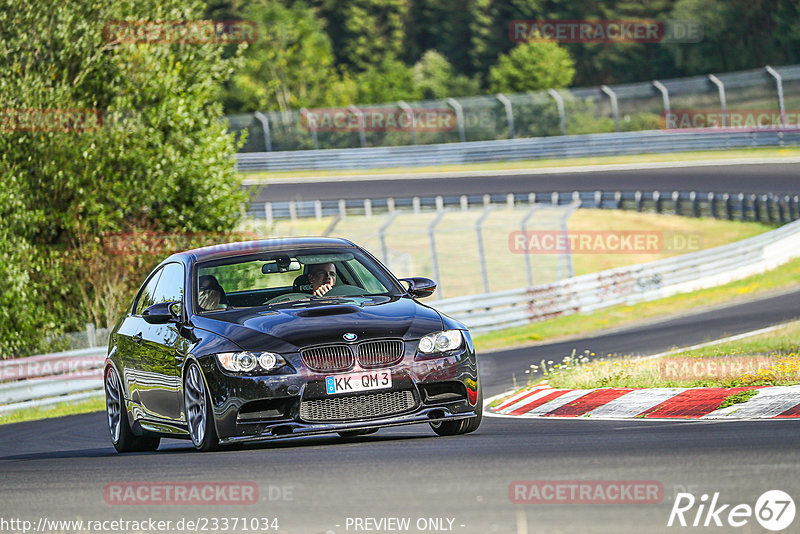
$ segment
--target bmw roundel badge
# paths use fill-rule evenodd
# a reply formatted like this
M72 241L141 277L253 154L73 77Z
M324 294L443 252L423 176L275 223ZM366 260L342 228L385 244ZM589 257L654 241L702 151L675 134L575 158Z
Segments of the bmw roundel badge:
M343 335L343 339L347 341L354 341L357 339L357 335L354 333L352 333L348 332Z

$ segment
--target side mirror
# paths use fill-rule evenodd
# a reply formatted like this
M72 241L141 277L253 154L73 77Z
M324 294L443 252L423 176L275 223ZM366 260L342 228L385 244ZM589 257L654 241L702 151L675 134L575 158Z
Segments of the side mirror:
M422 277L414 277L408 278L400 279L401 282L406 282L409 286L407 291L412 297L419 298L427 297L433 294L437 286L436 282L430 279Z
M147 308L142 312L142 316L147 323L154 324L165 324L171 322L177 322L180 317L180 302L164 302L162 303L155 304Z

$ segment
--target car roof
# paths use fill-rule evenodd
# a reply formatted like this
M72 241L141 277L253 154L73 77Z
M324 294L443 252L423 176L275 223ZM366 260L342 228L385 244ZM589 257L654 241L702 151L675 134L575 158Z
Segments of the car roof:
M316 237L303 237L301 238L278 238L219 244L189 250L174 254L165 260L164 263L171 261L194 262L211 260L228 257L232 257L264 252L277 251L287 249L324 247L339 247L346 248L357 246L349 240L338 238Z

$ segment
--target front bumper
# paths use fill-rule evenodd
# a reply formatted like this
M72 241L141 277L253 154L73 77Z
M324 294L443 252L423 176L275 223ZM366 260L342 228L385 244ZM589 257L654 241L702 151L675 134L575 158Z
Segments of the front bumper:
M325 377L335 373L316 373L296 364L297 373L244 377L223 373L212 356L198 360L205 375L211 399L217 431L221 444L270 440L291 437L423 423L433 421L465 419L476 416L478 380L476 357L470 341L463 348L437 358L419 361L415 359L415 353L406 354L400 363L384 369L392 372L392 388L373 391L391 393L412 392L414 400L413 405L402 411L377 417L359 417L331 420L308 420L301 416L300 402L334 399L325 393ZM346 394L335 398L357 397L362 394ZM366 371L357 368L347 372Z

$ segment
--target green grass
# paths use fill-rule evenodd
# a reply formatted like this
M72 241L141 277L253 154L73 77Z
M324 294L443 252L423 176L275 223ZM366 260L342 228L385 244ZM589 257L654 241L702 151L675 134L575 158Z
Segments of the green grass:
M742 391L738 393L726 397L724 401L720 405L717 409L721 409L741 403L745 403L758 394L758 389L751 389L753 390Z
M560 388L588 389L602 387L660 388L671 387L738 387L800 384L800 321L795 321L770 332L748 338L720 343L656 358L640 358L628 357L591 360L587 355L573 355L535 363L531 367L531 377L539 369L550 386ZM730 399L730 403L746 401L745 394Z
M48 407L29 408L13 412L0 417L0 424L7 424L28 421L38 420L57 417L101 411L105 410L105 398L99 398L73 403L62 403Z
M346 170L324 170L280 171L268 172L258 171L241 173L243 178L252 181L267 181L274 179L313 177L353 176L375 174L392 174L403 175L428 172L486 171L524 169L554 168L568 166L600 165L687 161L713 160L718 159L722 161L733 158L758 158L800 156L800 148L761 148L709 151L699 151L663 154L647 154L623 156L607 156L501 162L452 165Z
M788 290L800 287L800 258L791 261L773 270L717 287L681 294L658 300L632 305L618 305L591 313L563 316L520 327L505 329L475 336L475 346L478 351L498 350L504 348L522 346L544 341L552 341L571 336L586 335L608 329L631 325L644 320L653 320L665 316L688 313L699 308L728 304L746 299L748 300L780 290Z
M399 277L424 276L436 279L440 283L437 295L440 299L484 292L475 229L475 223L484 210L476 209L464 212L457 210L447 212L438 224L435 238L439 265L438 277L433 271L428 228L436 216L435 212L400 213L387 231L386 243L390 256L389 267ZM675 236L690 235L698 237L699 247L636 254L598 253L572 255L576 275L647 262L691 251L697 248L710 248L756 235L773 228L766 224L615 210L580 209L574 212L569 220L569 230L574 231L653 231ZM489 290L494 292L528 286L526 259L530 261L534 284L551 283L567 273L565 269L559 270L557 254L522 254L511 250L508 237L519 230L529 208L522 205L512 209L498 205L485 220L482 232L489 276ZM385 215L369 217L351 216L338 223L331 235L349 239L382 257L382 247L377 231L386 219ZM259 237L320 235L331 225L332 217L319 219L278 220L270 228L262 221L251 220L244 223L240 230L256 233ZM529 230L557 230L562 211L541 206L527 224Z

